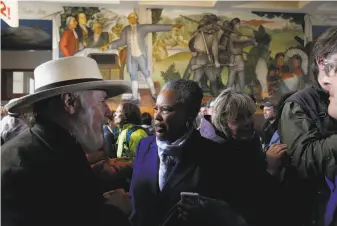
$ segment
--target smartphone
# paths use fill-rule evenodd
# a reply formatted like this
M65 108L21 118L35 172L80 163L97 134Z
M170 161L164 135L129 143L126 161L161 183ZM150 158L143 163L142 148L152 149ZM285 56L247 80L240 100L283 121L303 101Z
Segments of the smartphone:
M180 193L182 203L192 205L198 205L199 203L200 195L197 193L185 192L181 192L181 195Z

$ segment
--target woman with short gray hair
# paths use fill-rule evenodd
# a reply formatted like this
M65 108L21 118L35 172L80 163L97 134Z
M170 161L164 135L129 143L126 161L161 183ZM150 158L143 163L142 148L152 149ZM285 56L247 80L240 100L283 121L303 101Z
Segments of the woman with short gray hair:
M256 105L252 99L249 95L245 93L237 92L231 89L226 89L216 98L213 104L213 109L212 122L216 129L224 133L227 138L242 139L244 140L252 138L254 135L254 131L253 116L256 110Z
M224 178L228 177L230 181L226 183L224 190L229 191L229 196L224 198L231 206L235 206L237 210L241 213L249 225L277 225L278 221L281 222L275 214L275 210L280 207L277 197L273 195L277 193L278 184L274 182L274 178L267 172L267 162L263 153L259 136L255 132L253 119L256 109L256 105L253 100L248 94L241 92L237 92L232 89L226 89L220 93L218 97L214 100L213 113L210 121L204 120L204 123L200 130L201 135L220 144L222 152L217 158L223 159L223 164L229 172L224 173Z

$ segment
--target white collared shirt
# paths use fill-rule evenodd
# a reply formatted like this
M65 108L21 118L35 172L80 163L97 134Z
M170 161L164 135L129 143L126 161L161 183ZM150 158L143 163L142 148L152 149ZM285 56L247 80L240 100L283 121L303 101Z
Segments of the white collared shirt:
M138 40L137 29L137 25L135 24L133 25L131 25L131 55L134 57L138 57L142 55L142 52L141 52Z

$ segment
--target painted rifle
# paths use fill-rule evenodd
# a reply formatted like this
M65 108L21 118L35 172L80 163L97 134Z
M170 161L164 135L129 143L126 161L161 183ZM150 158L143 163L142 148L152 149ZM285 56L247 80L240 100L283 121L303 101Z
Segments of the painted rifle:
M229 28L223 26L213 21L206 18L202 18L210 22L214 25L215 25L224 31L229 31L233 33L238 34L238 35L247 37L251 39L255 39L256 38L248 35L245 35L240 32L235 31ZM186 16L181 15L179 15L183 18L197 24L200 24L200 21L198 21Z

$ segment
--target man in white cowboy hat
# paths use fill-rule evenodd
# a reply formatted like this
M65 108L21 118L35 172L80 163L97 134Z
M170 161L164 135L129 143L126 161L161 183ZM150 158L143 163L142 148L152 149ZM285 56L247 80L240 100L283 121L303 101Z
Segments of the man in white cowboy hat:
M109 192L103 195L96 186L97 185L87 161L85 154L95 152L103 146L103 134L102 123L109 110L105 100L110 97L116 96L129 91L129 87L124 82L103 80L95 60L85 57L67 57L45 63L37 67L34 72L35 78L35 93L20 98L6 105L9 112L21 113L33 110L36 115L36 124L30 129L26 130L2 146L1 155L1 181L2 189L1 196L2 202L1 215L2 224L7 226L16 225L51 225L55 226L68 225L129 225L127 215L130 211L129 195L122 191Z

